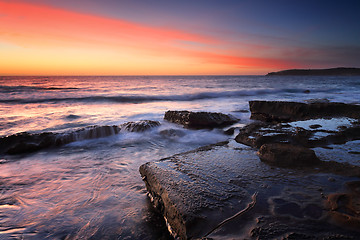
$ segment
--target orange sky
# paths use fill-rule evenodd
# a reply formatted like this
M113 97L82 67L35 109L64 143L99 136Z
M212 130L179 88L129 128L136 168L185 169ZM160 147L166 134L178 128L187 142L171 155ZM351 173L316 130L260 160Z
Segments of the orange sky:
M262 74L275 69L283 69L300 66L296 62L280 57L273 57L260 52L267 48L258 47L258 51L241 46L241 38L234 42L214 36L183 30L138 23L123 19L106 17L99 15L81 13L63 8L13 1L0 1L0 67L0 75L147 75L157 74L161 75L186 74Z

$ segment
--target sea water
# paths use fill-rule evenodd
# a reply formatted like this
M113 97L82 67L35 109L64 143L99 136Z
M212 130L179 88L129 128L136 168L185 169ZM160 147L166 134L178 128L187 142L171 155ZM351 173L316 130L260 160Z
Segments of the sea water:
M228 140L229 136L223 134L223 129L203 130L191 130L162 120L166 110L183 110L221 112L232 115L240 119L241 124L250 123L248 101L253 100L281 100L288 101L327 100L337 102L360 104L360 77L310 77L222 76L98 76L58 77L0 77L0 138L21 132L38 133L47 132L62 133L71 132L87 126L101 126L120 125L129 121L146 120L160 121L161 125L144 132L125 132L107 137L78 141L59 147L42 150L31 154L5 155L0 156L0 239L74 239L79 238L90 239L165 239L169 237L163 218L153 209L147 196L145 187L137 170L141 164L218 142ZM163 135L161 131L171 129L182 131L179 135Z

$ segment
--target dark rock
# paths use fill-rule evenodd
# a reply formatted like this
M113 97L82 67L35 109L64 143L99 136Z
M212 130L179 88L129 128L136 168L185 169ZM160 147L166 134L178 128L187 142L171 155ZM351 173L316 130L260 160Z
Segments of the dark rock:
M232 116L220 113L206 112L200 112L180 111L167 111L165 114L164 119L171 122L183 125L190 128L212 128L230 125L239 121L239 120Z
M121 130L125 130L131 132L142 132L154 127L160 126L160 122L156 121L148 120L139 120L141 121L132 122L128 122L121 125Z
M316 124L308 126L312 129L315 129L323 127L319 124Z
M358 140L360 139L360 126L356 123L344 128L339 128L334 131L323 130L319 129L312 129L308 130L300 127L292 127L290 124L278 123L254 122L240 129L239 133L236 137L235 140L240 143L257 148L266 143L289 143L294 145L298 145L310 148L319 147L328 148L327 145L332 144L343 144L349 141Z
M360 74L360 68L352 68L338 67L340 68L319 69L295 69L285 70L277 72L271 72L266 75L269 76L359 76Z
M119 133L120 132L120 128L119 127L114 125L112 126L98 126L94 125L96 126L90 126L73 131L62 133L60 133L56 134L55 141L55 146L59 146L73 142L91 139L101 138L111 136Z
M80 117L80 116L72 114L71 114L67 116L66 115L66 119L70 120L74 120L82 117Z
M239 129L236 127L232 127L224 131L224 134L229 135L233 135L234 134L236 129Z
M306 148L289 144L273 143L275 144L265 144L260 147L258 154L261 160L270 164L278 166L294 167L299 166L312 166L316 165L320 163L320 161L315 154L313 150Z
M305 90L304 93L310 93L310 90Z
M270 101L250 101L249 103L251 114L251 119L252 119L270 122L274 121L277 122L304 120L316 118L331 117L341 117L360 118L360 106L356 105L340 103L325 103L321 102L309 103L290 102Z
M301 128L292 128L286 125L280 124L273 125L273 124L262 123L257 122L248 125L241 129L235 139L238 142L252 147L259 148L264 144L269 143L290 143L296 145L310 146L311 142L309 140L313 133Z
M326 137L324 137L324 140L329 143L342 144L346 143L348 141L356 140L360 140L360 126L354 125L356 126L352 126L345 129L340 130L340 131L330 135Z
M115 125L111 126L90 126L86 127L73 131L61 133L43 132L45 133L29 133L25 132L12 135L0 138L0 153L11 154L17 154L33 152L50 147L61 146L72 142L91 139L101 138L111 136L119 133L123 129L127 131L134 132L141 132L160 125L158 121L143 120L136 122L129 122L124 124L119 127Z
M0 147L1 151L0 153L15 154L27 153L34 152L47 147L54 144L56 139L56 134L47 132L39 134L32 134L25 132L20 133L0 138Z
M62 133L54 133L50 132L38 133L33 133L33 134L25 132L12 135L0 138L0 145L1 153L12 154L18 154L34 152L43 149L51 147L59 146L70 143L76 141L105 137L113 135L119 133L120 128L116 126L90 126L88 127L82 128L75 131Z
M39 145L35 143L29 143L21 142L17 144L8 149L6 153L11 154L29 153L37 151L41 149Z

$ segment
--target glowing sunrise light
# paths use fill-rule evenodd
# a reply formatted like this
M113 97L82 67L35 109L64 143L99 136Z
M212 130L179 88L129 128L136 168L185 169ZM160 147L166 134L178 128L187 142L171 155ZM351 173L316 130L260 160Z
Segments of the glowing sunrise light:
M0 1L0 47L1 51L0 62L0 75L35 75L39 74L68 75L86 75L149 74L230 74L249 73L263 69L291 65L280 60L237 55L235 48L234 54L228 54L218 49L227 42L217 38L173 29L148 26L123 20L85 14L57 8L20 2Z

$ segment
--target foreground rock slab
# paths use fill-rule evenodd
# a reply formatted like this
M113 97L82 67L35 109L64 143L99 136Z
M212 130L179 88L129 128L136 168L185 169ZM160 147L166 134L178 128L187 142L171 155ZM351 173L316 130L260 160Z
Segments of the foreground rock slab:
M348 229L328 221L328 211L324 206L326 196L342 190L344 182L359 181L358 177L340 174L346 172L348 165L344 165L339 175L327 170L328 164L314 168L287 169L274 167L259 161L255 150L235 142L231 142L206 147L142 165L139 170L154 205L163 215L166 219L172 234L180 239L194 239L206 237L213 239L285 239L287 235L290 239L328 239L345 238L356 239L359 233L356 229Z
M201 112L181 111L167 111L165 114L164 119L171 122L183 125L190 128L212 128L230 125L239 121L239 120L232 116L220 113L208 112Z

